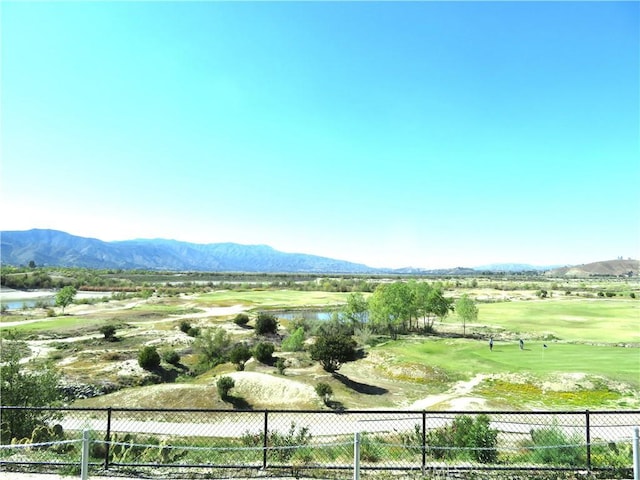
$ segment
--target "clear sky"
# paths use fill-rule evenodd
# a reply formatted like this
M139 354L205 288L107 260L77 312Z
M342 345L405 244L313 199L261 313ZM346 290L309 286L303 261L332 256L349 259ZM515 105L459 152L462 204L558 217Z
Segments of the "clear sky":
M639 2L126 2L1 2L1 230L51 228L105 240L164 238L201 243L231 242L268 245L282 251L314 254L381 267L452 267L516 261L537 265L570 264L640 256Z

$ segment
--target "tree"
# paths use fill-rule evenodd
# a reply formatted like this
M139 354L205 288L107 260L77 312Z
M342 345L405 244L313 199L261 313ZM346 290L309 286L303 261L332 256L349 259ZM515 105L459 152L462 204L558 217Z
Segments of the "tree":
M252 353L248 347L244 344L239 344L234 346L230 352L229 357L230 361L235 364L238 371L243 371L246 362L252 357Z
M355 360L356 356L356 342L349 336L337 334L339 335L319 336L309 350L312 360L319 361L325 371L333 373L338 370L343 363Z
M72 286L65 286L56 294L55 301L56 306L62 307L62 312L64 315L64 309L72 302L74 298L78 291Z
M179 365L180 361L181 358L179 353L174 350L175 349L170 348L170 349L164 351L161 356L163 360L167 363L171 365Z
M406 282L395 282L388 284L380 284L373 293L369 301L369 309L372 327L378 331L386 331L393 339L397 338L397 334L411 328L411 320L415 313L415 309L414 294Z
M151 346L145 346L140 351L138 355L138 363L140 366L142 368L149 371L153 371L159 368L161 362L161 358L155 347Z
M272 355L275 350L273 343L267 342L262 342L257 344L254 348L253 354L258 361L265 364L270 364L273 359Z
M117 340L115 336L116 331L116 327L113 325L104 325L99 328L99 332L103 334L105 339L109 341L115 341Z
M293 333L283 340L281 347L283 351L294 352L303 350L304 342L304 327L298 327Z
M333 393L332 387L328 384L323 382L319 382L315 387L315 391L319 397L323 400L324 404L327 405Z
M256 327L255 325L256 334L259 335L273 334L277 333L278 327L278 322L277 318L273 315L264 312L260 312L256 320Z
M225 362L231 349L231 340L227 332L221 328L217 327L207 329L203 330L199 337L197 337L193 347L200 353L202 362L212 367Z
M478 309L474 301L465 294L455 302L455 311L457 315L461 320L463 324L463 336L466 336L466 324L477 321L478 315Z
M347 298L347 302L343 309L343 312L345 316L352 324L354 328L359 327L367 321L368 317L368 305L367 301L362 293L351 293Z
M222 400L227 400L229 397L229 392L235 385L233 378L226 376L222 376L216 383L217 390L219 395Z
M62 394L58 386L60 378L59 374L49 365L40 366L32 372L27 371L27 365L20 363L18 352L11 352L9 360L0 365L0 380L1 402L2 406L43 407L55 406L62 398ZM20 439L31 436L34 429L55 418L55 412L43 410L3 410L2 415L3 443L9 442L14 438Z

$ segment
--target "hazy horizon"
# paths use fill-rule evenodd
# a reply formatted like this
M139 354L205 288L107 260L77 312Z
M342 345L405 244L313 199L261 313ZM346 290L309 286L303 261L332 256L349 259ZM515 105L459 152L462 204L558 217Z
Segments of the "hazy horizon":
M53 229L106 241L159 237L195 243L266 244L280 251L311 254L384 268L442 268L508 263L563 265L640 256L640 99L639 2L1 2L1 76L1 230Z

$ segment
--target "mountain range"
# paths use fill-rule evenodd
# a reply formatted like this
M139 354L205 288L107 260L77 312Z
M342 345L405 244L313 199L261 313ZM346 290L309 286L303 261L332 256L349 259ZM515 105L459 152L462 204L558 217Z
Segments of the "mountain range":
M314 255L282 252L265 245L246 245L234 243L199 244L165 239L143 239L107 242L98 239L81 237L57 230L34 229L25 231L1 231L0 260L3 265L27 265L32 261L41 266L58 266L109 269L127 269L186 271L285 273L293 272L306 273L401 274L426 275L455 275L476 274L480 272L505 272L542 271L555 276L626 275L638 275L639 264L637 260L616 260L559 269L551 267L539 267L523 264L496 264L473 268L457 267L449 269L420 269L416 268L380 269L361 264Z

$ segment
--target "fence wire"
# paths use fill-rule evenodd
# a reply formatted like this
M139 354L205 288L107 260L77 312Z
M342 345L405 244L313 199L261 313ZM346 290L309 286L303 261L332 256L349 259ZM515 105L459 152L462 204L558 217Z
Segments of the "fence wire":
M496 471L509 470L631 471L633 463L631 437L635 426L640 425L640 411L487 412L327 411L269 411L43 408L1 407L2 431L0 450L0 466L77 465L80 459L82 431L90 431L90 465L101 470L142 469L156 468L189 470L194 473L220 469L232 476L244 471L278 471L281 476L298 475L302 472L343 472L353 470L356 459L364 477L385 471L429 473L468 470Z

